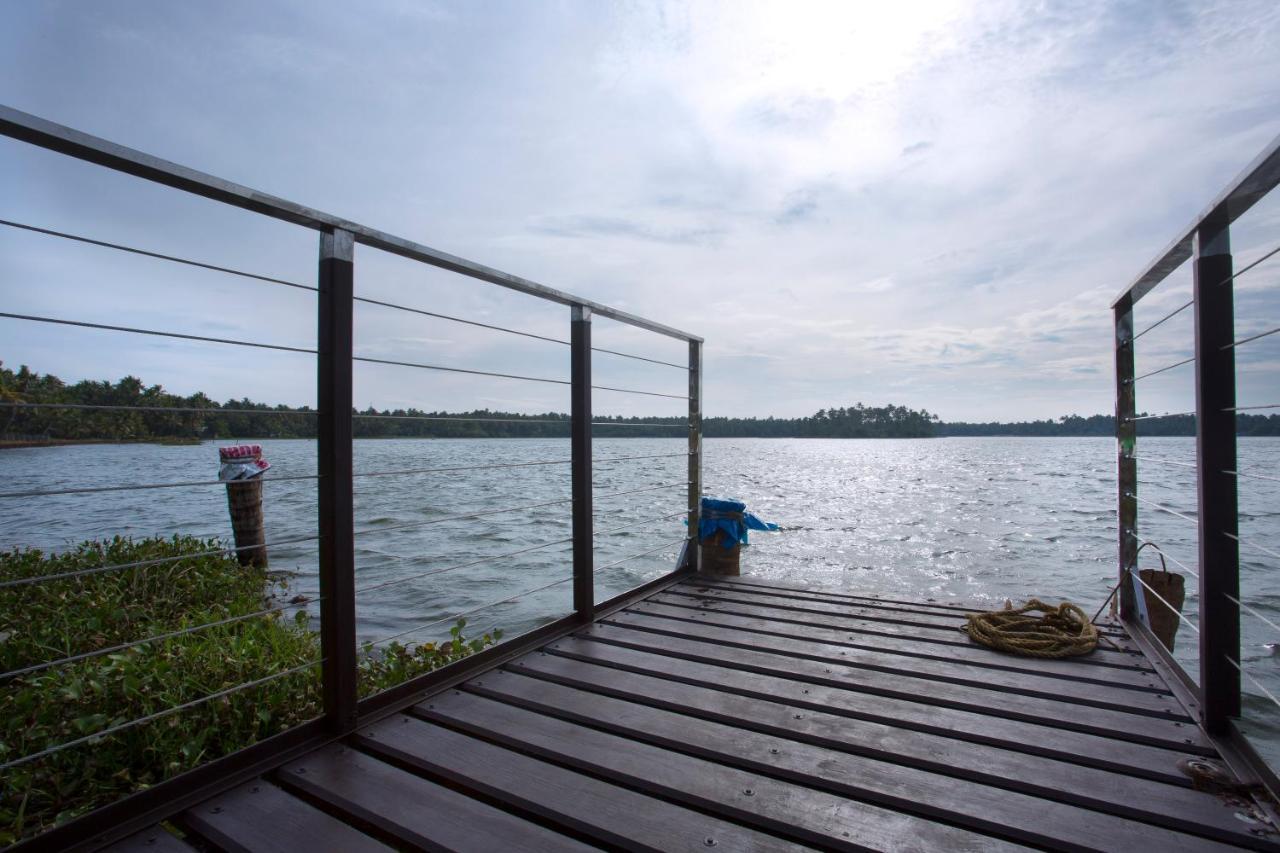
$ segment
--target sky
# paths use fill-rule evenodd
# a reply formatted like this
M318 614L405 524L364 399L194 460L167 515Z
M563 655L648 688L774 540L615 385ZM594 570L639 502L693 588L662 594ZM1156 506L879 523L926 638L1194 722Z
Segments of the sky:
M1280 3L1268 2L550 2L140 2L5 2L0 42L0 102L140 150L698 334L705 340L704 411L710 415L795 417L857 402L925 408L947 420L1027 419L1113 411L1111 301L1280 130ZM0 299L3 311L314 348L312 293L0 227ZM315 233L0 138L0 218L309 284L316 279ZM314 366L307 355L0 319L0 359L70 379L136 376L176 392L294 404L314 404ZM362 303L356 310L356 350L366 357L567 379L568 347ZM569 309L358 246L355 289L362 296L567 340ZM356 405L447 410L568 411L566 386L361 363L356 369ZM1280 323L1280 256L1237 282L1240 334ZM597 384L683 395L684 371L597 353L593 366ZM1240 404L1280 403L1280 335L1240 350ZM597 317L596 346L683 363L684 344ZM1232 236L1238 267L1280 243L1280 197L1248 213ZM1191 353L1190 311L1140 341L1140 373ZM1140 386L1139 409L1182 412L1192 405L1191 368L1173 369ZM681 414L682 400L598 390L593 404L599 414ZM1139 328L1188 298L1191 277L1185 266L1138 306Z

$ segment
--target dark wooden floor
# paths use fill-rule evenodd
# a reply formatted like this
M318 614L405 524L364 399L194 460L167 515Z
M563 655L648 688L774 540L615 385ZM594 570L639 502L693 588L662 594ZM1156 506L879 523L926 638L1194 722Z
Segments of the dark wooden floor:
M1084 660L1048 661L1006 656L974 645L960 631L963 608L800 590L746 578L686 581L390 718L174 818L187 841L157 829L111 847L112 851L171 850L355 851L396 849L540 850L608 847L655 850L994 850L1017 849L1166 851L1280 847L1251 804L1238 797L1196 791L1177 763L1188 756L1213 756L1213 749L1154 668L1119 627L1107 627L1108 643Z

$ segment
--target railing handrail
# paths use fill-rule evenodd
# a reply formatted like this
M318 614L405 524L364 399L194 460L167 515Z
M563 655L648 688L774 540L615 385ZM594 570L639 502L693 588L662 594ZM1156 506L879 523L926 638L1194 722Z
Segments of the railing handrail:
M1146 267L1113 301L1110 307L1114 309L1127 297L1136 303L1192 256L1193 242L1196 233L1206 221L1214 220L1229 225L1233 223L1276 186L1280 184L1280 134L1206 207L1164 250L1162 250Z
M704 339L675 328L481 264L233 182L97 137L16 109L0 104L0 134L44 148L216 201L323 232L338 230L349 232L357 243L564 305L582 305L600 316L684 341L700 342Z

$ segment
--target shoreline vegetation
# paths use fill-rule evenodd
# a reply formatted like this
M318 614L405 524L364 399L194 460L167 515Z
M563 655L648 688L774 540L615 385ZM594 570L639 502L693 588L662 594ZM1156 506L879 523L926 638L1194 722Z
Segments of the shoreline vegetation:
M68 743L74 745L7 768L0 792L0 846L5 846L321 714L320 641L306 610L288 605L282 575L240 565L217 539L173 538L90 540L57 555L26 548L0 553L0 582L54 576L51 580L0 587L0 674L0 724L0 765ZM468 640L461 619L440 642L363 646L358 665L359 691L362 698L476 652L499 640L501 631ZM77 574L103 565L138 564L133 568Z
M0 448L105 442L152 442L175 444L230 438L315 438L314 409L259 403L246 399L218 403L201 392L183 397L129 375L117 382L83 380L70 385L52 374L37 374L24 365L15 371L0 365L0 403L11 404L0 409ZM857 403L852 406L819 410L812 416L796 418L703 416L704 438L881 438L980 437L1115 437L1113 415L1067 415L1054 420L975 423L941 421L937 415L896 405L872 407ZM569 436L570 416L563 413L522 414L487 410L453 412L370 408L355 412L355 438L560 438ZM593 434L599 437L681 437L688 421L682 417L629 417L597 415ZM1139 421L1140 436L1195 436L1195 418L1191 415L1174 415ZM1280 436L1280 415L1238 414L1237 423L1240 436ZM134 411L98 407L128 407Z

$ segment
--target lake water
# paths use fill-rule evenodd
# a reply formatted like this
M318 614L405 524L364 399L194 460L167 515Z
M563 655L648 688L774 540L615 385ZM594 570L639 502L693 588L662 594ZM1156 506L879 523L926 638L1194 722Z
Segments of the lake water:
M1031 597L1073 600L1092 613L1116 583L1114 443L1111 439L957 438L926 440L709 439L704 444L704 483L709 494L740 497L761 517L783 525L780 534L754 534L741 560L744 574L855 592L994 607ZM570 576L568 440L357 440L356 485L358 632L362 640L439 638L457 613L470 612L468 633L500 626L511 635L570 612L570 598ZM606 598L670 570L679 554L686 476L683 440L595 439L597 600ZM3 500L0 546L57 549L85 538L184 534L230 537L223 487L208 486ZM1 492L214 479L218 465L214 443L190 446L102 445L0 451ZM1280 660L1273 655L1280 632L1261 617L1280 625L1280 562L1256 547L1280 553L1280 480L1240 479L1242 600L1258 614L1242 613L1244 671L1274 693L1280 693ZM1192 438L1146 438L1140 442L1141 466L1140 495L1189 516L1195 515L1194 470L1169 463L1194 461ZM315 479L271 481L263 487L268 542L314 536L316 529ZM1177 560L1195 569L1195 527L1188 521L1142 505L1139 530ZM291 573L291 593L316 597L314 540L271 548L271 567ZM315 475L313 441L260 441L277 477ZM1268 753L1280 755L1276 707L1247 679L1246 722ZM1239 470L1275 476L1280 438L1241 439ZM1192 674L1197 668L1194 631L1183 625L1176 654ZM539 507L462 520L439 519L541 503ZM1188 577L1185 614L1196 620L1195 578ZM476 466L555 461L551 464L475 471ZM444 473L384 474L426 468L474 469ZM616 461L611 458L662 455L666 458Z

